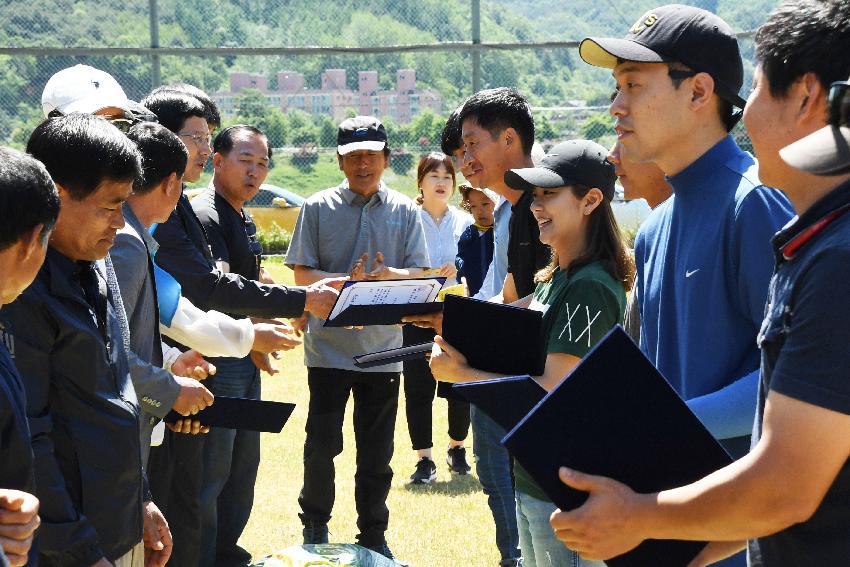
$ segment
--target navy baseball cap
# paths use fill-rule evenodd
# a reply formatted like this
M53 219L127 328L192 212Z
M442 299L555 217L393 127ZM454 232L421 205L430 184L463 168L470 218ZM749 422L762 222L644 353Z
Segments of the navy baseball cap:
M546 188L555 188L577 184L600 189L604 198L610 201L614 197L616 176L614 165L607 160L608 150L595 142L587 140L571 140L554 145L535 168L510 169L504 176L504 181L509 187L524 191L532 191L535 187Z
M340 124L337 138L338 152L341 156L357 150L382 151L387 145L387 135L385 127L377 118L370 116L359 116L347 119Z
M729 25L715 14L699 8L677 4L671 4L652 9L641 16L622 39L589 37L582 41L579 48L580 57L590 65L607 68L614 68L619 60L649 63L662 63L679 62L698 72L707 72L714 80L717 95L740 109L745 107L745 100L739 95L744 79L743 64L737 39Z

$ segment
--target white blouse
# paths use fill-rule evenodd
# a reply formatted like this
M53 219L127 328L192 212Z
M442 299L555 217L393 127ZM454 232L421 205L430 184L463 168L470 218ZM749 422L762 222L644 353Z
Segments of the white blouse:
M424 231L429 258L430 267L437 268L448 262L454 265L457 252L457 243L464 230L474 222L473 217L469 214L453 206L449 206L439 225L436 224L431 216L424 208L420 208L420 217ZM455 284L456 280L446 281L446 285Z

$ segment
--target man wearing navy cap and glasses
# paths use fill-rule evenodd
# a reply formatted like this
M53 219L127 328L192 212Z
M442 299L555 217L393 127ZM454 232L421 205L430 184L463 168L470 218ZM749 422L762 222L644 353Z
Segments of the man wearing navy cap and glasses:
M845 0L790 0L779 6L756 34L757 71L743 118L759 160L761 180L784 190L799 215L772 238L771 255L775 270L758 339L762 357L757 396L750 400L756 412L752 451L742 459L692 484L654 494L638 495L615 481L563 469L560 476L569 485L591 494L580 510L553 514L552 523L560 540L588 557L609 558L623 553L645 539L672 539L714 541L690 567L703 567L747 546L750 567L833 566L846 565L850 554L850 386L847 376L850 359L846 332L850 311L850 139L850 58L850 7Z

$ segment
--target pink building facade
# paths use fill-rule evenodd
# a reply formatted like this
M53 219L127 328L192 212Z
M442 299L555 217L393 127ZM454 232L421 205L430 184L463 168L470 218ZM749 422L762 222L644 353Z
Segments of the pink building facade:
M342 121L349 109L380 118L390 118L399 123L408 123L421 111L428 109L440 114L443 109L442 94L430 89L417 89L415 69L401 69L396 72L395 90L380 90L378 71L362 71L358 72L357 91L348 88L346 69L326 69L321 76L321 89L306 89L304 75L293 71L281 71L277 73L277 90L268 89L268 78L264 75L239 72L230 73L230 91L215 93L213 97L225 117L232 117L238 110L238 99L243 89L257 89L265 95L270 105L279 108L284 112L294 108L312 115L329 115L336 121Z

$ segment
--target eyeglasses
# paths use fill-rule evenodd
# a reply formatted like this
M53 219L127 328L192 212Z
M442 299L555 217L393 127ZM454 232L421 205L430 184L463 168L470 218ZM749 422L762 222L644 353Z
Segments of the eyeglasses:
M198 148L210 147L211 138L209 133L202 134L198 133L178 133L177 135L180 137L186 137L191 138Z
M832 83L830 89L828 97L829 119L829 123L834 126L850 126L850 81L838 81Z

